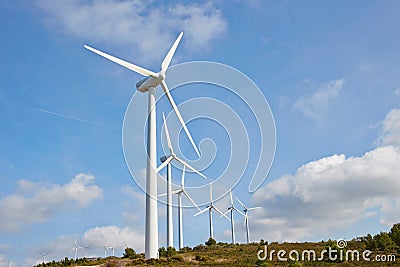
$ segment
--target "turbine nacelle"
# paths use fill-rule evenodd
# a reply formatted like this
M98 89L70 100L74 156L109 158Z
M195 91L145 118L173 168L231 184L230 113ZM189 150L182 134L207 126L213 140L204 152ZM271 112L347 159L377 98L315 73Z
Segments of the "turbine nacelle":
M136 83L136 89L141 92L144 93L148 91L150 89L148 88L154 87L154 88L161 84L161 83L165 78L165 74L161 72L154 76L150 76L143 79Z

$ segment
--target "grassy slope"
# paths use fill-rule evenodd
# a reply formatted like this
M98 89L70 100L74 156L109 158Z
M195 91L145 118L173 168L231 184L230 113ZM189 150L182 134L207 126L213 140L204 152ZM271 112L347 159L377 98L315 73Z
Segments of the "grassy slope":
M134 266L400 266L400 260L397 256L397 251L383 252L374 251L370 256L371 262L363 261L361 253L366 249L364 243L360 242L350 241L346 249L357 250L360 252L360 261L354 261L332 262L327 260L323 261L310 261L290 262L277 261L276 251L273 255L273 260L258 261L257 257L257 253L260 249L264 249L264 245L258 243L254 243L247 245L231 245L225 244L208 247L196 247L200 250L194 250L186 252L178 252L178 254L168 259L164 258L157 260L151 260L145 261L142 254L136 259L128 259L110 258L91 263L94 265L100 265L105 267ZM297 250L300 254L300 258L302 250L315 250L317 259L321 256L321 251L330 247L334 247L335 242L320 242L318 243L285 243L281 244L275 243L268 244L268 254L273 250L277 251L284 250L288 253L285 255L288 259L288 254L292 250ZM386 255L392 254L396 255L396 262L380 262L372 261L377 254Z

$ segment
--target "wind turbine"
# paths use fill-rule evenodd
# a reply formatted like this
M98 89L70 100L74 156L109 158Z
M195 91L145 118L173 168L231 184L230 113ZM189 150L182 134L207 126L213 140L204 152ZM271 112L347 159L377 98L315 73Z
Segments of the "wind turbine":
M113 246L107 247L112 250L112 255L114 258L115 254L115 243Z
M230 189L230 197L231 205L228 209L224 214L225 215L229 212L230 212L231 228L232 245L233 244L235 244L235 237L234 222L233 211L236 211L242 215L245 216L244 214L237 209L236 208L234 205L232 194L232 192Z
M183 239L182 210L182 194L184 194L200 212L200 209L190 196L188 194L185 189L184 183L185 173L185 169L186 165L184 165L182 173L181 186L178 190L174 191L173 193L178 195L178 223L179 243L179 249L182 249L183 247Z
M156 73L120 59L88 46L84 45L85 48L120 65L146 77L136 84L137 90L144 93L148 91L148 110L147 153L146 190L146 212L145 235L145 258L158 258L158 221L157 198L157 177L155 167L157 163L156 154L156 117L155 88L160 84L173 108L182 126L197 154L200 158L200 154L173 99L165 82L166 72L184 32L181 32L162 62L160 72Z
M229 220L229 218L218 209L213 203L212 188L212 183L210 183L210 204L204 209L195 214L194 216L197 216L204 213L208 210L209 212L209 230L210 238L213 238L213 230L212 213L213 209Z
M106 245L102 246L104 247L104 258L107 258L107 252L108 246Z
M239 199L237 196L236 198L241 205L242 205L244 214L244 224L246 228L246 232L247 244L251 243L250 242L249 231L249 225L248 212L255 209L262 208L260 207L253 207L249 208L244 205Z
M164 113L163 112L163 117L164 127L165 133L170 154L168 156L164 156L160 158L162 164L156 169L157 173L161 170L167 165L167 224L167 247L173 247L173 230L172 207L172 185L171 164L170 164L172 160L176 160L203 177L206 178L205 176L187 163L175 155L172 145Z
M71 251L74 251L75 249L75 261L77 258L77 253L78 249L83 249L83 247L79 246L77 243L77 241L75 241L74 246Z
M46 256L50 253L48 252L44 253L40 253L40 254L42 257L43 265L46 261Z

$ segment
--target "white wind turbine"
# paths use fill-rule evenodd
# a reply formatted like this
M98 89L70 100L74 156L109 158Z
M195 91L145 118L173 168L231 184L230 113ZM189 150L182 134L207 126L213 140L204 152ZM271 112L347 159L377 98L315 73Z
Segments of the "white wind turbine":
M148 92L148 116L147 147L147 156L146 187L146 207L145 240L145 258L158 258L158 221L157 198L157 177L155 167L157 163L156 154L156 116L155 93L155 88L160 84L167 97L198 156L201 156L191 136L179 111L173 99L165 82L166 72L184 32L181 32L162 62L160 72L156 73L133 64L120 59L88 46L84 45L85 48L122 66L147 77L136 84L137 90L141 92Z
M234 205L232 194L232 192L230 189L230 197L231 205L228 209L224 214L225 215L229 212L230 212L231 230L232 244L235 244L235 237L234 222L233 211L237 211L239 213L244 216L244 214L237 209Z
M200 209L190 196L188 194L185 189L184 183L185 175L185 169L186 165L184 165L182 173L181 186L179 189L174 191L173 193L178 195L178 223L179 243L179 249L183 249L183 230L182 211L182 194L184 194L200 212Z
M213 235L213 230L212 213L214 209L216 211L229 220L229 218L218 209L213 203L212 188L212 183L210 183L210 204L204 209L195 214L194 216L197 216L204 213L208 210L209 212L209 230L210 238L214 238Z
M77 255L78 249L83 249L83 247L78 245L77 242L78 241L75 241L74 246L71 251L75 251L75 259L74 257L75 261L77 259Z
M156 169L157 173L161 170L167 165L167 194L166 192L167 198L167 247L173 247L173 230L172 207L172 185L171 164L171 160L175 160L179 162L193 171L205 178L207 177L201 173L194 168L183 160L176 156L173 149L166 121L164 113L162 114L163 118L165 134L167 139L168 148L170 153L168 156L164 156L160 158L162 164ZM163 196L164 194L159 195Z
M253 207L249 208L244 205L239 199L237 196L236 198L241 205L242 205L244 214L244 224L246 228L246 232L247 244L251 243L250 242L249 231L249 224L248 213L249 211L261 208L262 207Z
M115 243L113 246L107 247L112 250L112 255L114 258L115 254Z
M46 261L46 256L50 254L51 253L47 252L45 253L40 253L40 254L42 257L43 265Z
M106 245L102 246L104 247L104 258L107 258L107 252L108 246Z

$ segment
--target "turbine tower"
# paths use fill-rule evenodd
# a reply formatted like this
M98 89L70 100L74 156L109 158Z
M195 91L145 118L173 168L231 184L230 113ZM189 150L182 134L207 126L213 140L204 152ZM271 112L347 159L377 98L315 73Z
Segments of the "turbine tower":
M175 160L179 162L190 169L206 179L206 176L199 172L194 168L190 165L175 155L172 145L164 113L163 114L164 129L167 140L168 147L170 154L166 156L161 157L162 164L156 169L157 173L161 170L166 166L167 168L167 226L167 247L173 247L173 229L172 208L172 187L171 164L171 160ZM158 195L163 196L164 194Z
M228 209L224 214L225 215L229 212L230 212L231 228L232 245L236 243L235 238L234 221L233 212L236 211L242 215L245 216L242 212L241 212L235 207L233 201L232 192L230 189L230 197L231 205Z
M239 199L237 196L236 198L241 205L242 205L244 214L244 224L246 228L246 232L247 244L249 244L250 243L249 230L248 212L252 210L258 209L262 207L253 207L249 208L244 205Z
M183 247L183 230L182 211L182 194L184 194L200 212L200 209L190 196L188 194L185 189L184 183L185 173L185 169L186 165L184 165L182 173L181 185L180 189L177 190L172 193L179 195L178 196L178 224L179 244L179 249L182 249Z
M40 253L40 254L42 257L43 264L45 264L46 260L46 256L50 253L48 252L44 253Z
M137 90L144 93L148 91L148 103L147 158L146 185L146 201L145 246L145 258L158 258L158 221L157 198L157 177L155 167L157 163L156 154L156 117L155 88L160 84L167 97L198 156L201 156L172 97L165 81L166 76L166 72L184 32L181 32L162 62L160 72L156 73L120 59L88 46L84 45L85 48L120 65L146 77L136 84Z
M74 246L71 251L75 251L75 259L74 257L75 261L77 259L77 255L78 249L83 249L83 247L79 246L77 243L77 241L75 241Z
M113 246L107 247L112 250L112 255L114 258L115 254L115 243Z
M102 246L104 247L104 258L107 258L107 249L110 248L106 245Z
M204 213L208 210L209 212L209 237L214 239L213 234L213 229L212 214L213 210L217 211L219 213L227 219L229 220L229 218L224 214L213 204L212 187L212 183L210 183L210 204L204 209L195 214L194 216L197 216Z

